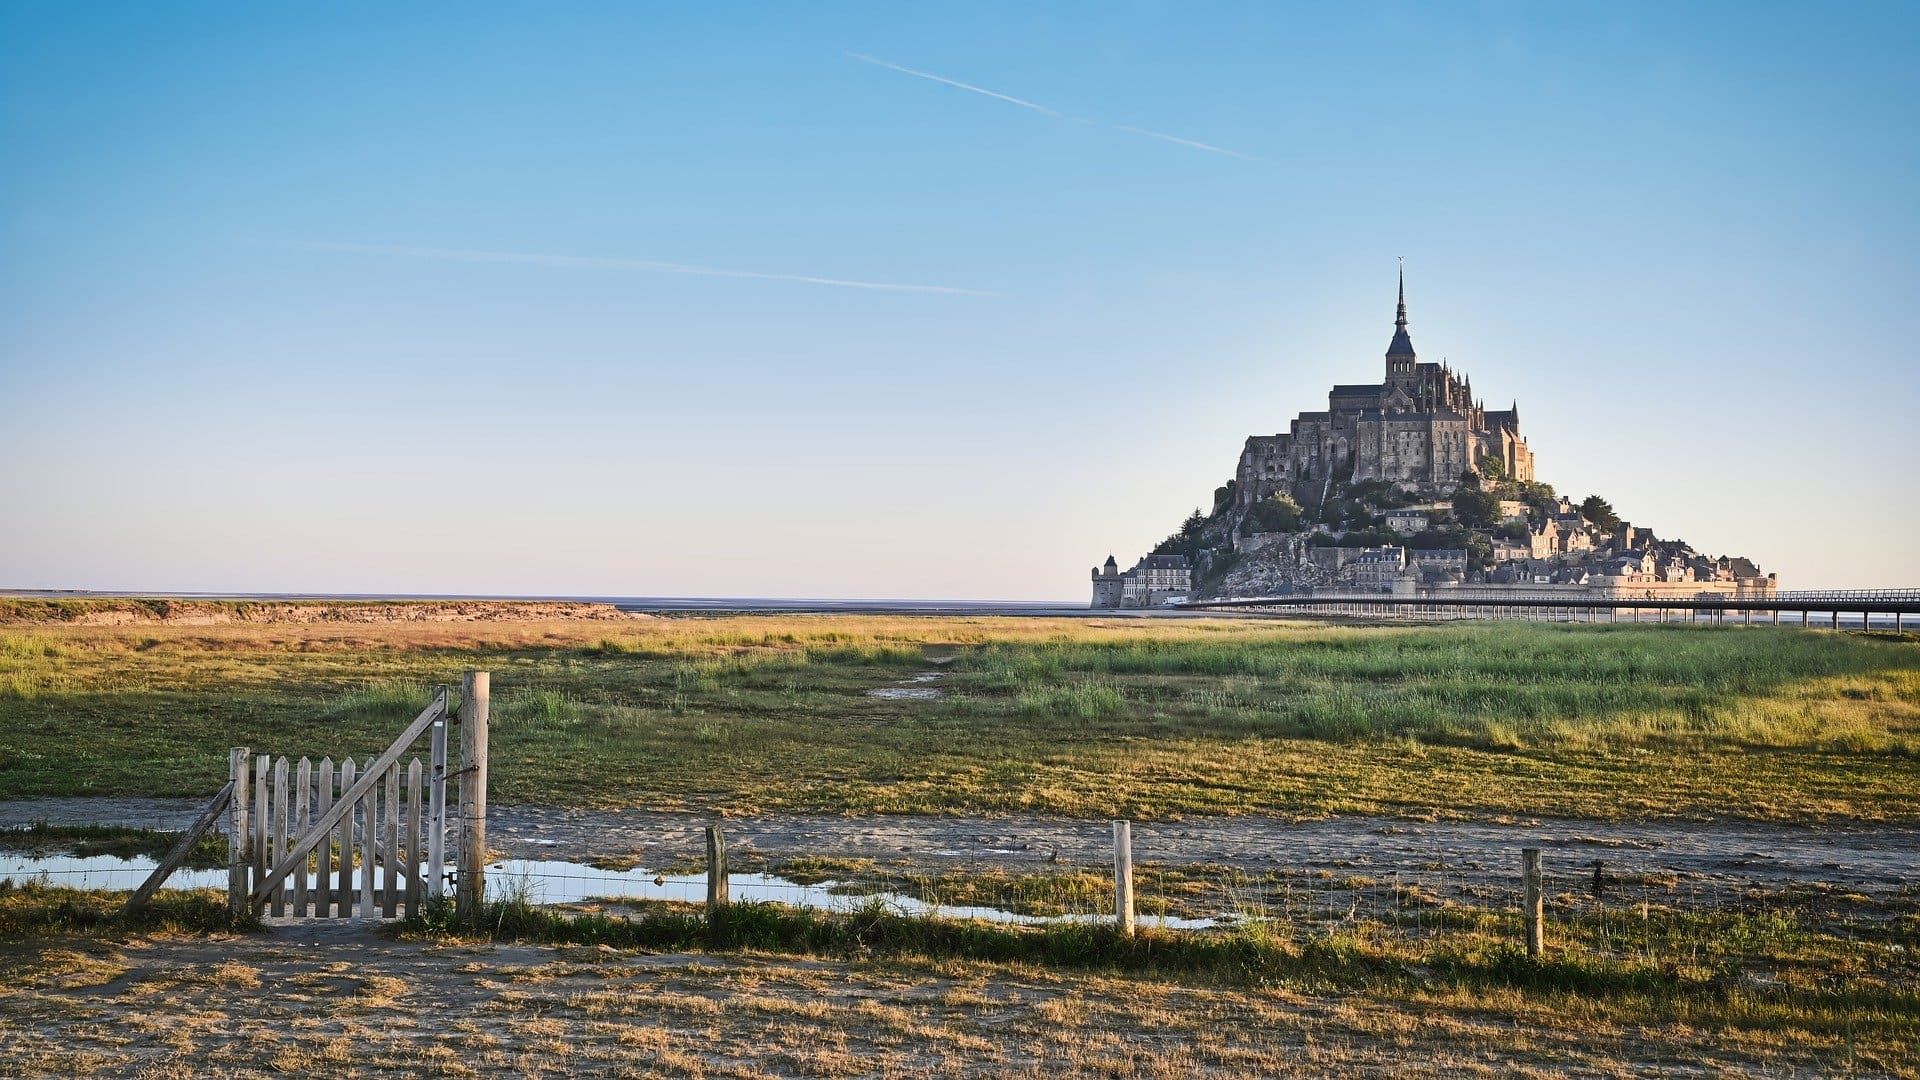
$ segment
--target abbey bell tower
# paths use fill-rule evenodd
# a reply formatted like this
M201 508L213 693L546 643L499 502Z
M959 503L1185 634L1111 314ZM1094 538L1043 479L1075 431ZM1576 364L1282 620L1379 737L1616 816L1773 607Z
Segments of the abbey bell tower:
M1386 353L1386 381L1390 384L1412 383L1416 375L1417 357L1407 330L1407 314L1404 285L1404 266L1400 271L1397 313L1395 321L1396 330Z

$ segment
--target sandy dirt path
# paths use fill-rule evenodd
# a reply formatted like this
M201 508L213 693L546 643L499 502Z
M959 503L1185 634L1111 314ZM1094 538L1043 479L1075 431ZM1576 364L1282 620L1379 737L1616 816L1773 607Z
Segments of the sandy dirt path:
M0 945L0 1073L20 1077L245 1076L284 1071L308 1076L1053 1077L1818 1075L1887 1073L1890 1063L1870 1050L1830 1039L1820 1046L1749 1029L1705 1030L1696 1022L1623 1019L1588 1010L1572 1025L1551 1006L1507 996L1493 1000L1237 989L952 962L939 964L622 953L601 949L396 941L356 925L310 923L241 936L66 939Z

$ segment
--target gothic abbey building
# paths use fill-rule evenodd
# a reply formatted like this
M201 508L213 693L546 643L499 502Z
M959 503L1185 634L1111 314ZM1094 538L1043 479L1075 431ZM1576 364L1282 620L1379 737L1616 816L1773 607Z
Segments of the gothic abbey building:
M1443 364L1420 362L1409 336L1403 274L1395 323L1380 383L1333 386L1326 410L1300 413L1286 433L1248 437L1232 482L1217 489L1211 511L1198 510L1133 569L1122 573L1113 557L1092 572L1094 607L1157 607L1196 598L1279 595L1317 590L1418 595L1423 591L1467 588L1642 597L1773 595L1779 582L1745 557L1708 557L1679 539L1664 539L1623 519L1597 494L1577 503L1536 480L1536 462L1520 429L1518 407L1488 412L1467 379Z
M1533 481L1534 458L1520 432L1517 403L1508 410L1488 411L1474 395L1471 382L1442 364L1419 361L1408 332L1403 274L1393 336L1385 355L1384 381L1376 384L1334 385L1325 411L1299 413L1287 433L1249 436L1236 471L1237 498L1243 509L1276 492L1291 492L1314 483L1384 481L1412 492L1455 488L1464 472L1480 472L1483 461L1497 461L1507 478Z

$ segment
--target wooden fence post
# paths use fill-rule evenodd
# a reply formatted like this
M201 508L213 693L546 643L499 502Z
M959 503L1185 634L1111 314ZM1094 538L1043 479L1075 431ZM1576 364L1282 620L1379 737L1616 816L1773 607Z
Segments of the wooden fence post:
M239 917L247 911L251 887L248 878L248 844L249 828L248 815L250 787L249 778L250 748L238 747L230 750L230 780L234 789L230 798L228 869L228 906L230 916Z
M1135 927L1133 875L1130 828L1130 822L1116 819L1112 822L1115 895L1115 926L1121 935L1132 937Z
M1531 958L1540 958L1544 948L1544 913L1543 909L1544 893L1542 874L1541 848L1522 848L1523 890L1523 915L1527 954Z
M467 671L464 677L460 719L461 728L460 845L456 897L456 914L462 917L478 917L485 897L487 764L488 724L490 708L490 674L482 671Z
M720 824L710 824L706 830L708 864L707 881L707 908L709 916L717 914L719 909L730 903L730 884L728 875L725 840Z

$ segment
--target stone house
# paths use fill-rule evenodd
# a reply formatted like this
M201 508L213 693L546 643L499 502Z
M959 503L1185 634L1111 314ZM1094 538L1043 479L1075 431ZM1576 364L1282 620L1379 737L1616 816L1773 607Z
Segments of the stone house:
M1158 607L1169 601L1183 600L1191 593L1191 566L1185 555L1147 555L1126 572L1119 571L1116 560L1110 555L1105 565L1093 569L1093 608L1135 608Z
M1529 541L1530 556L1535 559L1548 559L1562 552L1560 528L1554 519L1550 518L1537 528L1530 530Z
M1526 559L1497 565L1488 575L1488 582L1495 584L1521 586L1552 584L1558 567L1549 559Z
M1406 548L1397 546L1362 549L1340 569L1341 582L1365 591L1390 591L1407 566Z
M1388 510L1384 516L1386 527L1404 534L1418 533L1426 529L1432 520L1428 510L1412 508Z
M1422 569L1434 569L1446 571L1457 571L1464 574L1468 565L1468 552L1464 549L1414 549L1409 552L1408 559L1414 565Z

